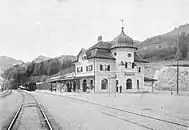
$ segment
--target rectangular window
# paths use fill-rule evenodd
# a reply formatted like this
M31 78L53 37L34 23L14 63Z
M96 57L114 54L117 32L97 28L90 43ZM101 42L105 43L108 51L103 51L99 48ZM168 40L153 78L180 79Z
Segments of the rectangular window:
M110 71L110 65L108 65L107 71Z
M138 67L138 72L141 72L141 67Z
M90 65L86 66L86 71L92 71L93 69L93 65Z
M110 65L104 65L100 64L100 71L110 71Z
M100 63L100 69L102 72L103 68L103 67Z
M135 64L133 63L132 63L132 67L133 69Z
M77 72L83 72L83 67L77 67Z
M90 71L94 70L93 69L93 65L90 65Z
M125 62L125 68L127 68L127 62Z

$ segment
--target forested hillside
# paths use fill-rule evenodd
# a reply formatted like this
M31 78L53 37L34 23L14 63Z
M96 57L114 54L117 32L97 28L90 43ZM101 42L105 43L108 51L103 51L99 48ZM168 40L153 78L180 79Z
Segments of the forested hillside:
M138 51L141 56L149 61L162 61L167 60L184 59L188 59L189 57L189 55L187 54L189 51L188 46L189 48L189 24L185 24L187 25L182 25L172 31L162 35L155 36L151 38L149 38L142 42L138 45ZM179 47L178 44L178 39L179 41ZM178 35L179 34L181 35Z
M29 63L24 63L20 65L15 65L6 70L2 75L2 77L10 81L11 81L12 87L16 89L17 85L25 83L31 81L37 82L39 81L43 81L50 76L54 75L60 72L60 73L64 73L64 69L66 73L67 72L74 71L71 62L75 57L76 56L60 56L62 57L53 58L37 63L36 63L33 61ZM71 69L68 69L69 68Z

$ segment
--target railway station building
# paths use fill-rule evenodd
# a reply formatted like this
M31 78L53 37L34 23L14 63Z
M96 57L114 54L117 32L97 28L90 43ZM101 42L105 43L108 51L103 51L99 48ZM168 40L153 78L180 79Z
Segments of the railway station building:
M75 72L69 74L60 80L67 86L67 89L71 89L74 91L79 90L85 92L88 90L96 92L113 92L118 91L119 87L122 86L122 92L126 91L135 90L141 90L144 86L144 64L146 61L140 57L137 53L137 49L135 41L124 33L124 27L121 28L121 33L110 41L103 41L102 36L99 36L96 44L91 47L87 49L82 49L77 56L77 59L72 62L75 68Z

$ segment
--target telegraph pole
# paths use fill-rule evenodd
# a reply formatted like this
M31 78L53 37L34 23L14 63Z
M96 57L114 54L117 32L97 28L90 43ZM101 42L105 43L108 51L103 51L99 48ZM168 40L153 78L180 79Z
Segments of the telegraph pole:
M179 93L179 64L177 59L177 96Z
M179 93L179 59L177 59L177 90L176 88L177 92L177 96ZM177 38L177 43L178 49L180 49L179 46L180 48L179 39L180 36L178 31Z

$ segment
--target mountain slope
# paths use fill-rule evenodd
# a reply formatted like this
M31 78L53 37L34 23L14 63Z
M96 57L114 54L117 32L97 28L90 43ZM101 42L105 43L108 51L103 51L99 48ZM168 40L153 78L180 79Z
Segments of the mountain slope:
M178 31L180 33L182 32L189 33L189 24L185 24L187 25L182 25L177 28L176 28L170 32L161 35L155 36L151 38L149 38L142 42L138 45L139 50L138 51L139 53L142 57L151 61L158 60L169 60L174 59L175 54L177 50L176 45Z
M10 57L4 56L0 56L0 70L2 71L14 65L24 63L20 60L17 60Z
M45 61L51 58L41 55L39 56L33 60L33 62L38 63L43 62L41 61Z
M69 55L62 55L58 57L58 60L62 63L65 61L73 61L76 57L77 56Z

